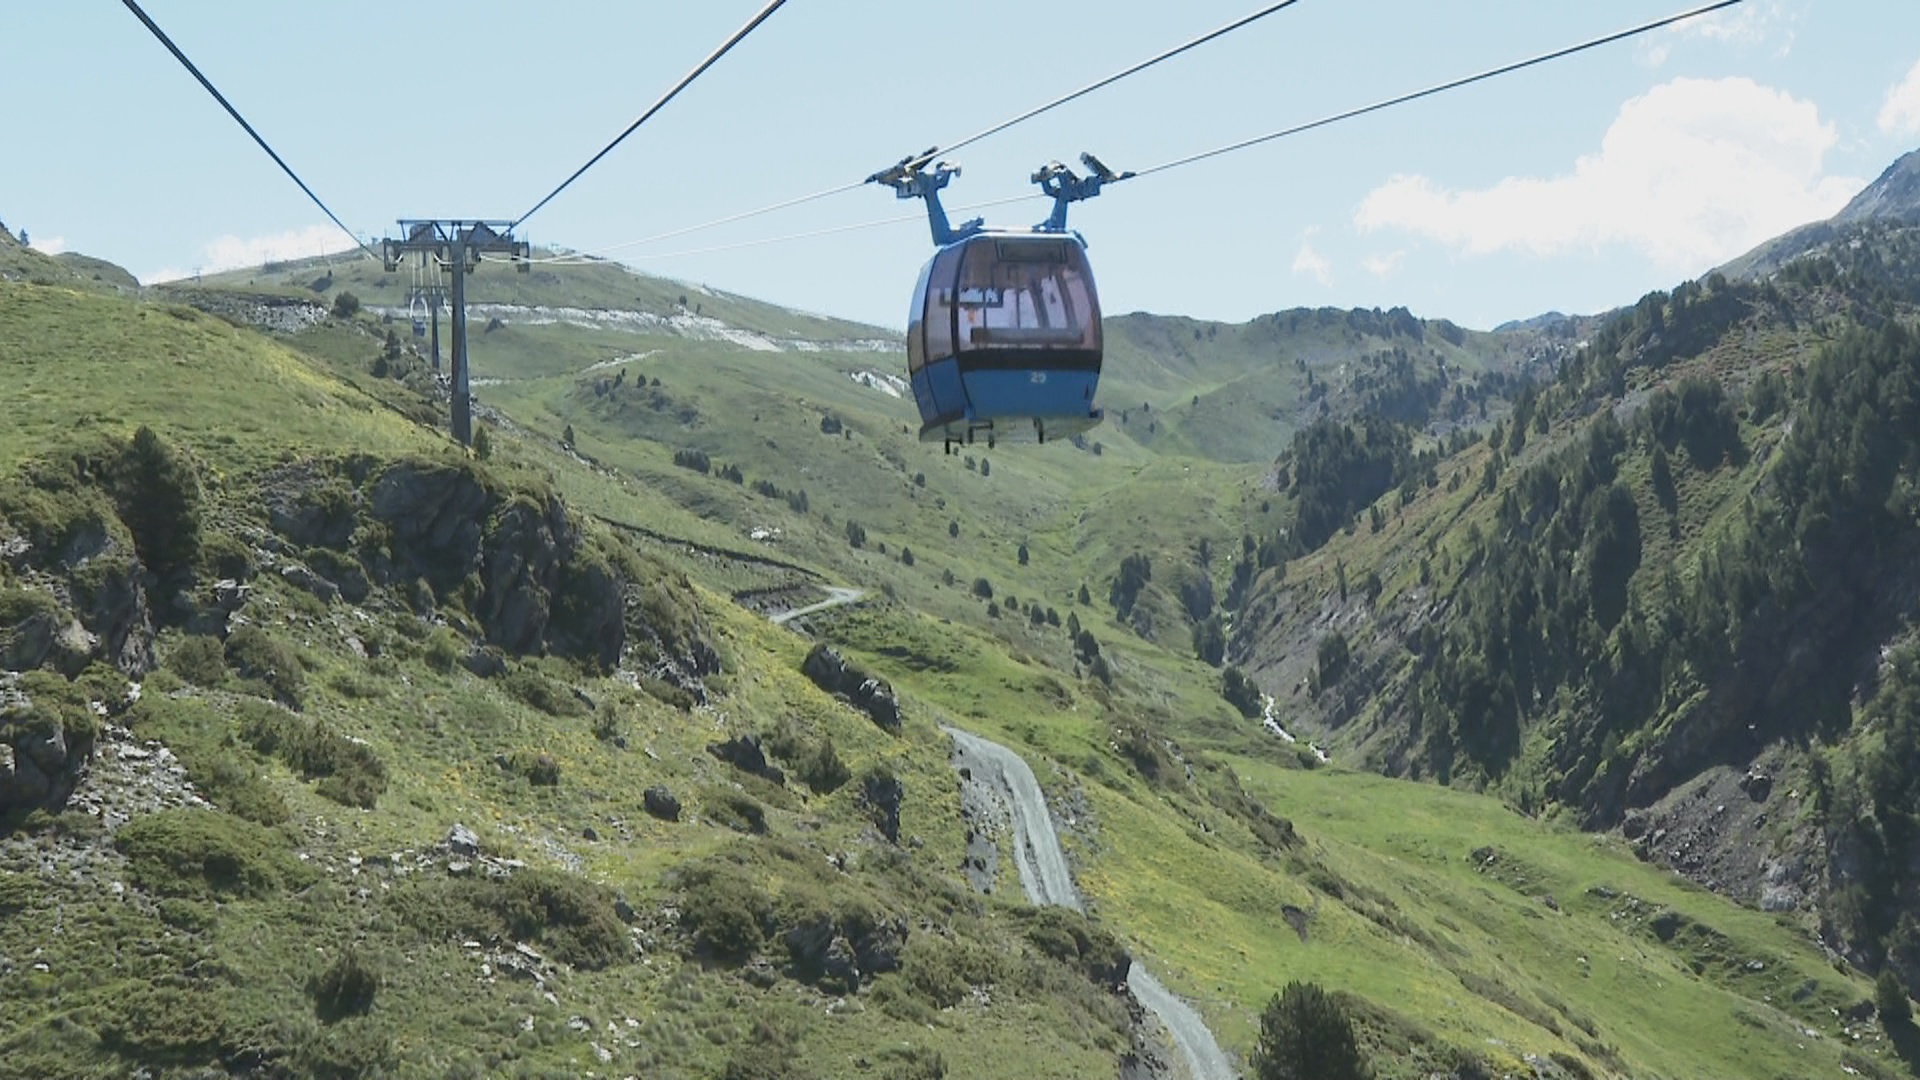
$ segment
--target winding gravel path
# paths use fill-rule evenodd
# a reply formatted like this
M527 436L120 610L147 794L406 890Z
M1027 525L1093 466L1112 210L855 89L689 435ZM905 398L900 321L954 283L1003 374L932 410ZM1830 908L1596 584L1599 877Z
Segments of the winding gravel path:
M773 614L769 617L775 625L784 625L791 620L832 608L857 602L866 595L864 590L839 587L826 587L829 599L807 606Z
M959 749L958 766L968 769L974 780L997 788L1009 800L1014 831L1014 855L1023 889L1030 903L1083 909L1038 782L1024 760L1003 746L968 732L941 725ZM1142 1005L1159 1016L1187 1061L1193 1080L1237 1080L1238 1075L1197 1012L1155 979L1137 959L1129 969L1128 985Z

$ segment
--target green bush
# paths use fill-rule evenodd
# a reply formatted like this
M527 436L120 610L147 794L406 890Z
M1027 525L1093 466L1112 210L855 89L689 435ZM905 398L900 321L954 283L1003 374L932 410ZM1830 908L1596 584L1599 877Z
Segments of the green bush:
M61 610L58 601L49 593L36 589L23 589L10 586L0 586L0 627L17 625L37 615L59 616Z
M380 976L363 957L358 949L349 947L327 968L310 979L306 991L313 1001L316 1015L325 1023L335 1023L350 1016L363 1015L370 1011L382 981Z
M640 681L641 689L649 696L660 702L683 712L689 712L698 702L692 693L681 687L650 676L641 676Z
M502 682L511 695L529 706L554 717L576 717L586 715L586 706L566 688L548 677L531 665L521 664L509 671Z
M394 892L394 906L401 918L432 937L524 942L538 947L548 958L579 968L597 970L632 958L628 929L616 914L614 893L607 887L561 871L527 867L503 879L484 877L446 877L416 881Z
M424 662L433 670L443 675L451 674L459 664L465 652L465 643L456 633L442 626L434 630L429 637L422 655Z
M1906 990L1900 979L1891 967L1882 968L1875 985L1875 1003L1884 1029L1892 1030L1912 1024L1912 1011Z
M206 688L217 688L224 684L228 674L223 647L217 639L204 636L189 636L178 642L167 654L164 660L165 668L191 684Z
M147 568L162 578L194 565L201 552L201 487L192 465L153 430L145 425L140 427L114 468L113 484L121 518L132 535L135 547Z
M1251 1063L1255 1080L1368 1080L1372 1074L1358 1046L1350 1018L1338 1000L1314 983L1291 982L1268 1002L1261 1016L1260 1032Z
M242 706L240 736L259 753L279 759L307 780L318 780L317 793L342 805L371 810L386 790L388 781L385 766L369 746L342 735L323 720L303 718L266 704L250 702Z
M561 771L558 762L548 754L517 751L509 759L509 767L513 772L526 778L532 785L540 787L555 787L560 783Z
M742 963L758 950L772 921L772 904L765 892L739 869L722 864L700 864L682 869L680 884L681 925L690 931L696 950L725 962Z
M303 666L294 650L257 626L249 625L235 630L225 641L225 659L243 679L256 680L269 688L274 698L296 708L300 706L305 677Z
M267 897L303 887L313 881L313 873L293 859L283 847L283 837L265 827L219 811L199 809L164 810L136 818L115 833L115 847L127 858L132 879L150 893L198 899Z

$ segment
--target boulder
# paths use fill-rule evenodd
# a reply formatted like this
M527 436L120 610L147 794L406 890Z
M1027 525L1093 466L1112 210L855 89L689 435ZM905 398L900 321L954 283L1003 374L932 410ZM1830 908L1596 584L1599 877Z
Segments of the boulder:
M763 777L779 785L784 785L784 772L768 762L758 736L744 735L723 742L708 744L707 751L718 759L746 772Z
M462 823L456 823L450 829L446 839L446 846L451 853L469 858L478 857L480 842L476 833Z
M647 813L658 819L668 821L678 821L681 813L681 803L667 788L660 786L646 788L643 794L643 806Z
M852 938L858 970L866 977L899 970L900 957L907 943L909 927L905 919L899 916L882 917L872 925L858 930Z

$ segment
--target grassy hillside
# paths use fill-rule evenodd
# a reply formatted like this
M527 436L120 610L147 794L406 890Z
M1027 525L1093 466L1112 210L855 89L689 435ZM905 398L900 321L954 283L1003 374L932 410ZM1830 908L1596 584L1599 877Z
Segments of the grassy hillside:
M617 330L512 316L473 337L488 457L473 460L443 439L445 401L381 312L323 315L340 289L383 303L372 264L341 264L321 291L316 267L282 267L170 293L232 316L19 282L0 283L0 362L20 387L0 441L0 654L11 761L92 745L95 766L61 811L16 809L0 846L0 965L21 989L0 1025L0 1054L36 1075L122 1075L132 1064L343 1075L1105 1075L1135 1043L1125 1006L1099 981L1117 944L1147 964L1245 1058L1266 999L1296 977L1343 992L1382 1078L1526 1073L1548 1061L1576 1076L1795 1076L1898 1062L1857 1008L1873 988L1823 955L1797 920L1757 914L1634 859L1624 844L1519 816L1493 798L1349 770L1344 742L1324 767L1223 700L1219 669L1195 657L1193 628L1220 619L1242 636L1276 609L1267 590L1228 610L1229 583L1295 508L1254 425L1216 446L1197 445L1198 418L1281 357L1301 355L1340 417L1361 409L1405 354L1413 379L1498 385L1507 339L1446 341L1326 328L1322 347L1252 326L1217 330L1239 352L1177 358L1165 343L1117 347L1116 383L1168 418L1166 440L1131 416L1074 445L945 456L913 438L912 404L849 376L898 362L848 345L873 332L689 291L694 314L775 340L775 352L673 316L679 293L595 267L475 275L513 303L585 308L648 295L660 319ZM991 893L969 887L970 829L939 723L980 731L1027 756L1048 793L1094 915L1085 925L1018 905L1004 850ZM1285 570L1292 587L1381 567L1383 608L1415 602L1417 573L1400 536L1444 536L1464 575L1463 529L1488 501L1447 483L1479 462L1480 446L1446 459L1377 535L1362 526ZM800 675L811 634L893 685L905 721L890 732ZM825 583L866 588L870 599L780 630L734 597ZM263 334L234 295L305 295L321 310ZM754 734L780 779L724 763L709 747ZM1325 619L1356 619L1355 605L1322 600ZM104 938L152 946L106 953Z

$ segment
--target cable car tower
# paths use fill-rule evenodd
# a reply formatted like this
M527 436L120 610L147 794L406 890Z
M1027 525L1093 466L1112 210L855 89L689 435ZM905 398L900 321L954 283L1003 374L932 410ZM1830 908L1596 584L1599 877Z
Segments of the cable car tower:
M518 272L530 273L530 244L513 240L511 223L501 221L421 220L398 220L405 237L382 240L383 263L387 272L397 272L404 256L417 252L451 273L452 351L452 434L464 447L472 444L471 400L468 363L464 279L476 268L484 254L504 255L515 262ZM437 307L423 300L423 304L437 314Z
M946 453L983 435L990 448L1001 438L1033 438L1038 442L1087 431L1102 421L1103 411L1092 403L1103 362L1100 303L1082 237L1065 226L1071 203L1097 196L1104 186L1135 175L1114 173L1090 154L1080 155L1090 174L1083 177L1055 161L1030 176L1055 203L1048 219L1028 229L988 228L979 217L953 228L938 195L961 170L945 162L931 165L933 150L905 159L868 179L893 188L898 198L924 199L936 252L920 273L910 310L907 337L910 380L923 421L921 441L942 441Z

